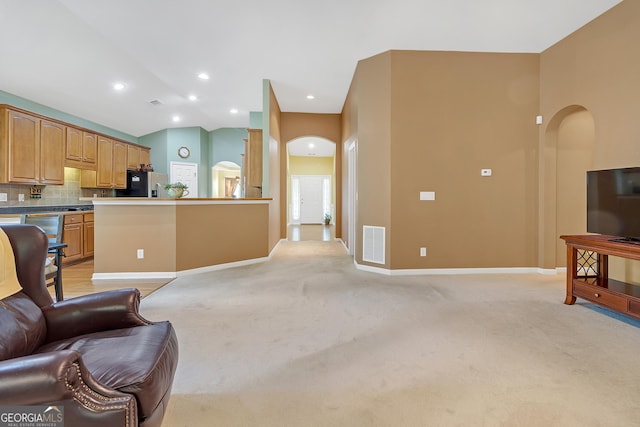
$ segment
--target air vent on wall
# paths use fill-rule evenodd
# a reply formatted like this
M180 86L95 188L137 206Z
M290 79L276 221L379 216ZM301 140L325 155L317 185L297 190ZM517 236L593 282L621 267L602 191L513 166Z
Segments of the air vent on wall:
M156 99L149 101L149 105L150 104L154 106L161 106L163 104L160 100Z
M363 226L363 253L362 257L363 261L381 264L385 263L385 227L369 226Z

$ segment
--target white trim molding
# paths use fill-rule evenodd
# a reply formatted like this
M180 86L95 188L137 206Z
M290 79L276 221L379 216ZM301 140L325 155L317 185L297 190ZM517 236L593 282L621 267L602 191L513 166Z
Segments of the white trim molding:
M536 274L553 275L566 272L566 268L548 269L543 269L535 267L516 267L494 268L448 268L440 269L436 268L432 269L402 269L394 270L366 265L358 264L354 257L354 263L357 269L364 271L391 276L426 275L452 275L475 274Z

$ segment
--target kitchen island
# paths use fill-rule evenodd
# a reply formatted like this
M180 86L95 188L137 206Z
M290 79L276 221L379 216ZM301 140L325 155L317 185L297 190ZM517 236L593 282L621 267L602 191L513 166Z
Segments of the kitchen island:
M221 199L187 198L182 199L128 198L90 198L94 206L95 218L95 250L93 279L173 278L180 275L264 261L269 256L269 204L272 199Z

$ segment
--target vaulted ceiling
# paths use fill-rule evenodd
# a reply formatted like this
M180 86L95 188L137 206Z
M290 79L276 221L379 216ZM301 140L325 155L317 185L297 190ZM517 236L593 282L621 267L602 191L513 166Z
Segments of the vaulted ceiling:
M225 127L248 127L250 111L262 111L263 79L270 79L282 111L289 112L340 113L358 60L392 49L515 52L541 52L621 1L617 0L321 0L226 0L0 0L0 90L136 136L172 127L200 126L208 130ZM209 80L198 79L198 73L208 73ZM124 87L117 92L112 86L119 81Z

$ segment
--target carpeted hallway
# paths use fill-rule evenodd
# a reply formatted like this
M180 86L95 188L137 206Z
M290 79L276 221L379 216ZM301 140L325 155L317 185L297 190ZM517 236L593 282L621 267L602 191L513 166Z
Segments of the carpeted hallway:
M270 262L179 278L142 300L142 313L151 320L171 319L177 331L181 353L173 391L163 427L230 426L354 426L581 426L637 426L640 422L640 330L638 323L622 321L588 308L587 304L564 306L564 275L487 275L390 277L356 270L340 242L281 242Z

